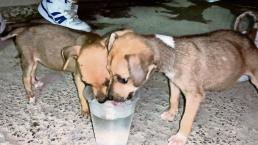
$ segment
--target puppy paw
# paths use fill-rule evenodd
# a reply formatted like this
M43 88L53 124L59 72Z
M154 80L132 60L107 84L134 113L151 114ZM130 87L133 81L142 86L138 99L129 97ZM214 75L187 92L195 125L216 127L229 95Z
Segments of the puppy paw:
M34 82L34 86L35 88L39 88L43 86L45 84L42 82L37 80L37 81Z
M30 104L34 104L36 101L35 97L29 97L29 102Z
M175 117L175 114L177 113L172 113L168 111L164 112L161 114L161 119L164 120L169 121L173 121Z
M83 111L82 109L81 113L81 117L82 116L86 118L88 118L90 114L89 111Z
M185 145L187 141L187 137L185 135L178 133L175 135L171 136L168 140L169 144L168 142L168 145Z

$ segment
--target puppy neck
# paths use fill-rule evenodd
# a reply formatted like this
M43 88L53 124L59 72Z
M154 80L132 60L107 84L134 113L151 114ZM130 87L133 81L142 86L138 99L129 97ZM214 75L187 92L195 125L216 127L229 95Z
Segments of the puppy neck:
M169 36L161 35L158 34L151 37L147 37L147 42L146 40L147 45L151 48L154 53L154 58L157 66L157 70L160 72L162 72L166 73L166 71L172 71L173 66L175 58L175 51L176 45L175 47L175 42L174 38Z
M163 43L172 48L175 48L175 42L173 37L159 34L155 34L155 37L161 40Z

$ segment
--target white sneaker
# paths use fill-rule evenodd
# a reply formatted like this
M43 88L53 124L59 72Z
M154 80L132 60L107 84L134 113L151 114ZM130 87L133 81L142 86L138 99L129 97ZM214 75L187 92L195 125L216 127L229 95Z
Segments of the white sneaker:
M78 17L77 13L78 7L73 1L74 0L42 0L38 8L39 13L46 19L52 23L71 28L72 29L80 30L88 32L92 31L91 30L90 26L85 22L81 21Z

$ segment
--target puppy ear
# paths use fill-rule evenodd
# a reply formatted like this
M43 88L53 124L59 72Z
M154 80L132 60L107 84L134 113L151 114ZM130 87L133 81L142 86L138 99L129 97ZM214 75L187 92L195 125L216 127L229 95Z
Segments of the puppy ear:
M118 35L116 33L112 33L109 38L107 42L106 40L106 46L109 53L111 49L115 40L117 39Z
M125 55L125 59L127 60L128 64L129 71L132 78L135 86L139 86L143 84L150 76L154 69L158 67L154 64L153 63L152 57L148 59L146 59L146 56L142 54L139 55L133 54L130 55Z
M152 64L148 66L148 72L145 79L147 79L145 80L149 79L150 76L154 69L156 69L158 67L154 64Z
M115 33L119 36L125 35L126 33L130 33L134 31L130 29L123 29L125 30L116 31Z
M77 59L79 55L81 49L81 45L76 45L74 46L66 47L62 49L61 53L64 61L65 62L63 67L62 70L66 70L67 67L69 63L72 59Z
M238 31L244 34L248 33L248 28L244 28L244 31L243 28L240 27L243 26L244 22L245 22L244 18L251 18L254 23L252 24L252 28L250 29L254 29L258 27L255 26L255 23L257 20L258 19L256 15L251 11L246 11L244 12L238 16L237 17L234 23L234 28L232 28L236 31ZM250 25L250 22L249 23Z
M107 49L109 53L111 49L115 40L119 37L126 34L127 33L134 32L130 29L127 29L123 30L114 32L110 35L109 39L104 42L106 42L105 45L107 48Z
M130 71L130 76L133 80L135 86L140 86L143 82L145 79L145 75L146 77L147 72L145 72L143 67L144 67L141 62L140 58L136 55L132 54L133 55L125 55L125 59L126 59L128 63L129 73Z

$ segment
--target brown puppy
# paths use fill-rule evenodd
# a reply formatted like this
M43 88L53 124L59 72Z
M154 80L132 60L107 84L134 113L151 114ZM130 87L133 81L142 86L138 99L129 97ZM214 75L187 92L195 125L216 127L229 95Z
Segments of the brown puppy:
M97 34L91 33L81 32L55 25L45 24L36 26L19 28L14 31L4 38L5 39L16 36L15 42L20 52L23 75L23 82L30 102L35 102L35 99L32 86L38 87L44 85L36 79L36 72L37 64L40 63L49 68L60 71L64 70L73 72L78 93L81 105L82 115L88 115L89 111L87 102L83 96L83 92L85 85L84 83L88 84L92 87L94 94L99 101L104 101L109 80L109 74L106 68L107 62L107 51L101 38Z
M258 88L258 58L258 50L253 42L247 36L240 33L226 30L217 31L205 34L177 37L173 37L161 35L141 35L127 30L113 33L110 37L109 44L108 68L111 73L113 79L110 88L111 89L109 94L113 96L114 100L124 101L133 95L132 94L144 84L151 74L152 70L163 72L169 80L170 92L170 105L168 110L161 115L162 119L172 121L178 110L178 98L181 91L186 99L185 111L180 124L180 128L177 134L170 137L168 145L181 145L185 144L190 133L194 119L206 90L219 90L224 89L235 83L243 74L250 76L252 83Z

